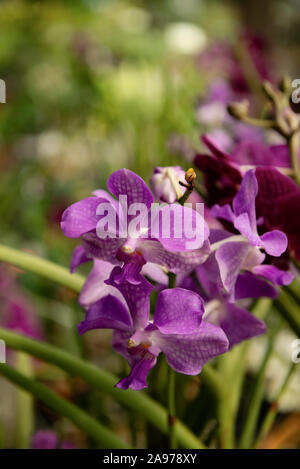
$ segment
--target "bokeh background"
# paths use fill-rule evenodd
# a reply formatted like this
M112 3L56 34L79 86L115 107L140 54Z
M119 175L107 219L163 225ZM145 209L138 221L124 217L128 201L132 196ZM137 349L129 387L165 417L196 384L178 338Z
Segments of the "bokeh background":
M6 104L0 104L0 235L1 243L26 250L67 266L76 243L62 235L59 225L61 213L71 203L87 196L96 188L105 188L108 175L121 167L127 167L148 180L154 167L178 164L188 168L195 152L201 148L199 137L206 129L197 117L197 103L204 98L212 79L210 67L204 65L201 57L205 50L217 41L235 46L241 43L241 34L250 31L262 38L266 46L270 74L275 80L285 74L298 79L300 44L300 0L222 0L88 0L42 1L8 0L0 2L0 78L5 80L7 89ZM75 324L83 317L74 295L36 276L6 267L3 276L13 277L28 304L28 308L37 319L45 340L60 345L75 354L85 356L118 374L124 365L122 359L112 355L109 345L109 333L90 333L87 339L78 338ZM87 390L85 384L69 378L53 367L39 365L37 373L40 379L65 397L80 403L120 432L126 434L136 425L135 433L139 445L143 446L147 432L140 431L139 417L129 415L106 396ZM0 384L1 446L14 447L16 419L14 390L1 379ZM52 428L67 436L81 448L89 445L84 436L71 425L50 412L41 405L36 405L36 428ZM299 437L300 421L299 378L293 385L283 413L288 411ZM275 357L275 373L269 372L265 385L273 391L279 367ZM263 343L260 338L254 344L249 366L253 368ZM184 391L187 402L197 395L197 382ZM225 72L220 66L214 73L221 78ZM162 381L157 377L156 394ZM199 427L197 431L211 431Z

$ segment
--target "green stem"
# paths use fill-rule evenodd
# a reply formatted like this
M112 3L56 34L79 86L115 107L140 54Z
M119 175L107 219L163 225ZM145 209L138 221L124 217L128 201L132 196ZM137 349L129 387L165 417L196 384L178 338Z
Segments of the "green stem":
M169 449L176 449L176 436L174 431L175 427L176 418L175 405L175 372L169 365L168 370L168 416L169 438Z
M16 415L17 413L15 432L15 445L16 449L29 449L34 426L33 417L34 413L32 396L22 389L18 389L16 397ZM32 375L32 370L31 357L22 352L16 352L16 367L18 371L26 376L31 377Z
M218 398L218 411L220 426L220 433L221 447L225 449L233 449L235 446L235 422L239 404L242 387L244 373L246 354L248 344L245 342L237 346L232 350L226 354L219 357L218 363L220 376L223 382L223 389L220 390Z
M267 129L274 129L276 126L276 122L271 120L267 120L256 118L255 118L248 116L243 116L238 119L245 123L251 125Z
M219 392L218 409L220 424L220 428L221 444L222 448L235 448L235 423L239 406L243 386L246 363L246 358L249 345L246 341L236 347L228 353L219 358L219 363L218 384L222 379L222 386L218 385ZM266 298L262 298L255 302L251 309L253 315L262 319L269 310L272 303L270 299Z
M176 284L176 274L175 274L171 272L169 272L168 275L168 288L175 288Z
M258 372L254 387L251 401L248 410L244 427L242 433L239 446L240 449L250 449L252 445L260 410L263 397L264 389L264 384L265 370L273 349L274 338L275 338L277 331L276 327L272 332L269 341L268 346L266 350L265 355Z
M276 308L283 318L285 319L297 336L300 336L300 324L299 303L291 296L290 296L286 289L282 289L279 298L275 300L274 304Z
M223 382L221 374L215 369L210 365L206 363L202 370L200 377L206 384L217 399L222 397L223 396L224 388L224 382Z
M78 293L80 292L85 280L81 275L75 274L71 274L69 270L50 261L43 259L31 254L17 250L7 246L0 245L0 260L16 266L27 271L33 272L70 289Z
M108 393L119 402L127 407L132 409L150 422L164 434L168 434L167 413L166 409L162 406L143 393L129 390L124 391L114 387L119 378L106 371L102 370L91 364L74 356L69 353L54 346L28 338L2 328L0 328L0 338L6 342L7 347L22 351L60 367L67 372L73 375L81 378L91 385ZM194 449L201 448L205 448L205 445L177 418L174 428L175 435L181 446L181 447Z
M193 191L193 187L189 187L188 189L187 187L184 193L181 197L182 198L178 199L178 203L183 206L185 204L192 193Z
M271 404L261 426L261 428L254 447L259 448L263 440L265 439L272 427L277 414L280 400L286 389L289 383L296 365L295 363L292 363L284 380L281 387L274 400Z
M5 364L0 364L0 374L5 377L11 382L30 393L37 399L39 399L56 412L71 420L79 428L86 432L89 436L100 444L103 448L121 449L130 448L127 444L120 439L110 430L105 427L75 405L59 396L44 385L28 377L16 370Z

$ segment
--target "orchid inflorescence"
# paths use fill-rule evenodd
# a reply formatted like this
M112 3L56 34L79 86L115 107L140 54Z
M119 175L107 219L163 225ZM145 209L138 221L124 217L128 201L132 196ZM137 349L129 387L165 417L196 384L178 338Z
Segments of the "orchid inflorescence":
M79 302L85 309L85 317L78 327L80 335L94 329L113 329L112 343L113 349L127 360L131 368L130 374L117 383L118 388L139 390L147 386L147 374L156 365L157 357L161 352L166 356L169 366L178 372L190 375L198 375L208 360L226 352L241 341L265 333L266 325L245 308L245 299L264 297L275 298L278 292L278 286L289 284L294 276L289 266L284 270L276 266L276 260L286 251L288 243L286 234L279 229L264 230L263 219L255 214L258 189L257 169L244 170L218 149L207 137L206 142L224 168L223 175L233 176L238 189L230 203L205 207L207 222L202 219L203 237L196 249L188 249L184 233L180 239L174 235L181 227L186 208L180 202L188 190L188 201L201 200L189 185L190 170L183 181L184 171L179 167L157 168L151 180L152 192L138 175L127 169L118 170L109 177L107 186L110 193L103 190L94 191L93 196L75 203L66 209L62 217L61 226L65 236L81 239L81 244L75 249L71 263L72 273L81 263L92 262L92 269L80 293ZM162 212L168 207L173 209L173 226L166 238L159 229L155 238L149 232L141 230L135 237L125 236L120 227L132 223L133 215L122 210L118 201L123 195L127 197L128 206L142 203L150 213L153 201L163 202ZM97 227L106 214L98 208L102 204L114 211L118 227L114 237L108 230L105 236L100 236ZM150 295L155 289L158 293L154 314L150 315ZM188 210L192 212L191 223L200 216L189 203ZM167 288L170 275L176 276L175 288Z

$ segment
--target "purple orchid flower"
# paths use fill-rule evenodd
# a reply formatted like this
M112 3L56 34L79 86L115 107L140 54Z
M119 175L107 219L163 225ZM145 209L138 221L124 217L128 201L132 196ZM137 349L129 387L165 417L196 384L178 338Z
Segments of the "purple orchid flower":
M287 248L287 239L285 234L278 230L267 232L260 236L257 231L257 226L255 206L255 200L258 192L257 181L255 175L255 170L250 170L245 174L240 188L233 201L233 209L227 204L221 207L218 204L211 209L211 213L215 216L226 220L232 223L235 228L241 233L242 237L232 237L230 236L215 244L216 250L215 256L219 266L221 278L224 286L228 293L232 293L238 276L241 270L247 270L268 278L277 284L286 284L291 282L293 277L289 272L284 273L274 266L268 269L261 266L265 258L265 254L259 250L264 249L269 255L277 257L281 255Z
M211 210L211 214L217 217L222 218L232 223L237 230L241 233L243 237L249 241L251 245L264 249L269 254L273 256L279 256L287 249L287 239L285 234L278 230L271 231L259 236L257 230L257 226L255 206L255 201L258 191L258 186L255 174L255 170L249 170L245 175L239 190L233 200L233 210L228 203L223 206L215 205Z
M168 289L159 293L153 320L149 320L149 297L153 287L141 274L135 277L139 279L139 284L133 285L123 276L121 267L117 266L113 269L109 280L105 282L122 292L123 299L121 300L112 295L102 298L87 310L85 320L78 325L80 335L92 329L103 328L113 329L113 348L130 362L131 370L129 376L119 381L116 386L122 389L131 388L137 390L147 387L146 381L148 373L156 364L157 356L161 352L166 355L169 365L178 372L193 375L199 374L205 362L215 356L226 352L228 348L228 341L222 329L202 319L204 311L203 300L198 294L181 288Z
M196 268L193 276L177 276L176 281L177 286L201 294L205 302L205 310L204 319L222 328L228 339L230 348L239 343L245 340L265 333L266 329L265 324L254 316L246 309L237 304L233 304L230 297L224 290L220 276L219 268L213 253L205 263ZM271 284L264 279L246 271L238 276L235 286L235 300L250 298L269 297L273 298L277 296L277 291ZM158 281L158 289L167 288L167 276L160 272L157 266L153 266L147 265L145 270L150 278Z
M82 238L85 251L78 254L79 264L82 255L84 260L86 256L98 258L119 265L119 259L123 252L130 254L136 252L141 253L146 262L153 262L161 265L175 273L192 270L198 264L205 261L209 253L209 244L207 240L209 233L208 228L200 214L190 208L184 207L178 204L172 204L160 208L161 212L149 224L149 219L152 214L151 208L154 201L153 195L142 179L134 173L126 169L122 169L112 174L108 180L108 190L118 199L122 196L127 196L127 206L135 207L137 203L146 207L146 211L139 221L140 229L135 232L133 236L128 236L127 231L124 235L124 227L128 227L134 215L127 215L127 211L109 194L101 190L95 192L93 197L86 198L68 207L63 214L61 224L62 229L65 235L72 238ZM105 238L98 236L99 222L103 222L103 215L97 215L97 210L101 204L114 214L116 222L116 229L112 234L102 227ZM160 215L168 210L171 215L170 231L167 237L162 233L160 225ZM195 249L189 249L189 243L195 234L195 226L203 226L203 236L200 236L198 244ZM190 223L187 230L183 226L184 217L189 217ZM181 230L182 236L178 237L175 233ZM145 226L151 225L151 233Z
M300 220L297 215L300 209L300 188L292 179L282 174L275 168L266 168L260 167L255 171L259 186L258 196L256 202L257 209L259 216L263 216L267 229L277 228L285 232L288 238L289 245L287 250L300 262Z

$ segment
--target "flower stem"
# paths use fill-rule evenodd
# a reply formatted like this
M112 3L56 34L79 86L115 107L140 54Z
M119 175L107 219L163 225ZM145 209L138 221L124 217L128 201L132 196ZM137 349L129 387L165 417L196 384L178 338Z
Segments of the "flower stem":
M176 436L174 431L175 427L176 418L175 411L175 372L169 365L168 370L168 416L169 438L169 449L176 449Z
M254 448L258 449L261 445L262 442L266 437L271 429L277 414L278 410L278 404L288 385L295 369L296 363L291 363L287 374L281 386L281 387L274 400L271 404L268 411L265 416L258 436L255 444Z
M37 256L2 245L0 245L0 260L16 266L27 271L33 272L59 284L72 290L79 293L85 280L83 276L76 274L71 274L69 270L50 261L40 258Z
M214 380L216 384L222 381L224 386L215 388L219 391L218 402L218 409L220 424L221 447L227 449L235 448L235 423L238 411L243 385L245 373L247 352L250 344L246 341L234 347L230 352L219 357L219 364L218 381ZM253 315L261 319L263 319L269 310L271 305L271 300L268 298L260 298L251 308Z
M290 326L293 331L300 337L300 325L299 306L299 302L295 301L294 297L291 296L286 289L281 289L280 296L276 299L274 304L276 308L281 315L287 322Z
M195 185L196 174L193 168L190 168L186 173L185 177L187 184L182 184L184 183L179 182L179 184L184 186L186 189L183 195L177 200L179 204L183 206L187 201L189 197L192 193L194 189Z
M90 437L96 441L103 447L105 447L116 449L130 448L127 444L120 439L110 430L76 406L70 402L63 399L44 385L28 377L9 366L5 364L0 364L0 374L19 387L32 394L35 398L40 400L56 412L68 418L79 428L85 431Z
M241 394L244 375L245 361L247 353L248 343L244 342L229 352L219 357L218 364L220 377L223 383L223 387L218 394L218 413L220 424L220 431L221 449L233 449L235 446L235 423Z
M239 446L240 449L250 449L252 445L260 410L263 397L264 387L264 379L266 367L268 363L270 357L273 350L273 345L275 337L278 331L278 326L273 328L266 351L255 381L252 397L248 410L244 427L242 433Z
M17 414L15 436L15 445L16 449L29 449L34 426L33 419L34 412L33 409L33 400L31 395L27 393L22 389L18 389L16 396L16 408ZM31 357L22 352L17 352L15 357L16 365L16 369L21 373L28 377L32 377L32 368Z
M124 391L114 387L119 378L106 371L102 370L91 364L71 354L52 345L41 342L15 333L6 329L0 328L0 339L4 340L7 347L22 351L61 368L72 375L77 376L81 378L92 386L108 393L119 402L128 408L132 409L150 422L163 433L168 434L169 430L167 422L167 412L165 408L142 392L138 392L129 390ZM201 449L205 448L204 444L177 418L174 429L177 440L182 448ZM0 373L2 366L0 363Z

